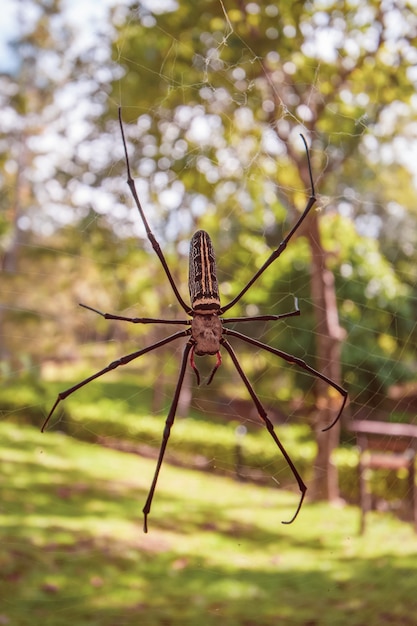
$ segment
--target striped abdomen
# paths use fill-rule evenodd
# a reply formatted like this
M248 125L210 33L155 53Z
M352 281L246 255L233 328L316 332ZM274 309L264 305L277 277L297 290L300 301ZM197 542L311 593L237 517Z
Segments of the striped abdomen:
M211 240L207 232L200 230L195 233L191 239L189 261L189 288L191 300L191 304L193 311L203 314L214 313L219 311L220 307L220 300L217 281L215 260L213 248Z

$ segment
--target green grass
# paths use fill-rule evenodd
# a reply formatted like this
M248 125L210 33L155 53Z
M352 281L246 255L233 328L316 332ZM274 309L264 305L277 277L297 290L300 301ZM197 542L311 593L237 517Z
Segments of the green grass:
M0 623L21 626L138 626L176 625L187 626L271 626L276 624L311 626L375 626L383 624L416 624L417 539L410 526L383 514L370 514L366 536L357 537L359 511L353 507L337 508L306 503L294 525L286 526L279 522L291 516L297 503L297 495L164 465L149 521L149 534L143 535L141 510L153 475L154 462L74 440L57 432L42 434L30 426L2 423L0 427L2 487L0 497Z

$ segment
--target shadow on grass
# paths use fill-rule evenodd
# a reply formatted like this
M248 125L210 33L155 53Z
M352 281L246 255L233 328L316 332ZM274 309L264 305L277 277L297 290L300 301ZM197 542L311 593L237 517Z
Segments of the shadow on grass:
M374 626L384 624L415 625L415 583L417 570L412 545L408 552L395 554L379 540L371 555L364 539L347 540L343 529L349 522L347 511L326 509L328 528L326 532L313 507L303 508L304 522L290 528L270 523L272 509L275 519L276 493L266 514L259 504L266 503L270 491L167 468L166 475L177 483L163 483L155 498L155 515L150 517L150 534L141 533L141 510L154 464L55 435L46 438L30 428L9 427L0 428L2 444L1 547L0 624L63 626L187 625L270 626L280 623L291 626ZM253 507L260 510L250 517L243 507ZM147 474L136 479L135 470ZM235 501L236 491L245 495Z
M415 615L410 601L415 595L415 567L411 560L408 567L372 560L352 559L349 563L350 576L338 581L331 572L294 569L278 566L269 571L249 565L237 569L226 564L214 564L211 560L178 552L160 540L152 539L149 546L142 539L135 543L124 542L117 538L92 536L81 532L72 532L71 541L52 541L40 547L28 539L15 540L6 536L8 562L2 568L2 599L0 615L21 626L40 624L58 626L71 624L108 626L144 624L148 626L164 624L212 625L216 624L271 626L278 623L293 625L371 626L385 624L415 625ZM59 536L59 528L50 528L51 534ZM391 576L385 575L388 567Z

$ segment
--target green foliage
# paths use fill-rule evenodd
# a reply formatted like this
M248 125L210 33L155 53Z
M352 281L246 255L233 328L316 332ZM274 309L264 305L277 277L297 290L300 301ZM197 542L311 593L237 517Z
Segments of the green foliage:
M114 440L114 446L120 441L130 442L134 446L147 445L157 450L161 444L165 416L153 417L147 415L129 412L124 402L107 399L96 400L93 404L83 403L70 409L70 415L61 416L55 426L80 439L92 442L99 440L104 442ZM176 419L171 436L167 456L183 464L193 466L201 456L207 460L204 464L207 469L218 469L227 473L234 473L236 463L236 428L240 422L231 421L224 425L190 417ZM293 485L294 479L286 463L266 431L261 425L247 425L250 431L241 441L244 464L243 473L268 482L273 476L280 484ZM284 427L276 426L279 435L301 473L310 471L316 447L310 437L308 427Z
M23 376L16 380L12 377L4 376L2 383L0 385L0 414L2 420L11 421L16 424L30 424L40 429L43 422L50 409L48 401L47 387L41 380L28 376ZM63 407L62 413L62 417L64 421L69 417L65 407Z
M335 271L342 324L347 331L348 341L345 342L343 360L347 363L346 376L352 396L363 402L365 402L379 393L386 393L390 386L399 380L404 381L414 378L414 347L417 342L416 328L414 322L413 310L414 294L407 283L384 256L376 240L358 235L350 220L335 215L322 222L324 236L330 251L337 249L337 257L329 262Z

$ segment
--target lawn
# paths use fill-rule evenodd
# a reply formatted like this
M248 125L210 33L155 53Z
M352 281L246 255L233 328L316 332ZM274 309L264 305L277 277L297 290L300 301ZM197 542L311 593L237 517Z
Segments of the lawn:
M180 469L164 464L149 520L149 534L142 533L142 509L156 462L76 440L56 432L41 433L33 427L3 422L0 426L1 455L0 564L0 623L16 626L135 626L180 625L271 626L277 624L307 626L379 626L383 624L415 625L417 621L417 539L410 526L384 514L370 514L367 535L358 538L359 511L352 507L335 507L306 503L294 525L284 526L279 522L292 516L298 494L236 482L230 478Z

